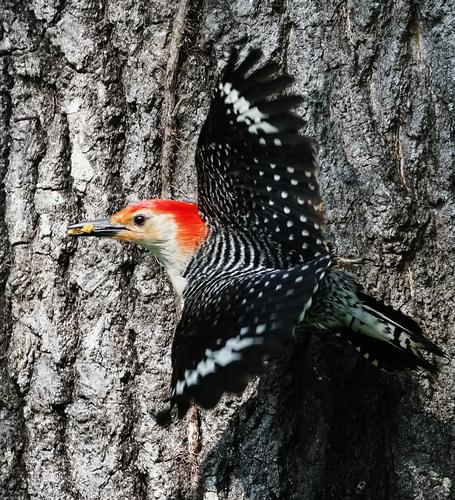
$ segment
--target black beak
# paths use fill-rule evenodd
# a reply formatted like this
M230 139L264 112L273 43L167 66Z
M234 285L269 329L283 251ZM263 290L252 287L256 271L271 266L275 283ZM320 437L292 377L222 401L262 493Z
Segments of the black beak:
M120 232L127 229L125 225L113 223L107 220L97 220L93 221L89 221L84 223L73 224L67 227L66 235L76 237L86 236L107 237L111 237L115 236Z

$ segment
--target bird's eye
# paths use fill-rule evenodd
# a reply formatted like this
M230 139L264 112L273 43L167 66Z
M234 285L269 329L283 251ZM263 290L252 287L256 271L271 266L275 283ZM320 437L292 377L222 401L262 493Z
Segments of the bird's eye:
M143 226L145 223L147 219L148 218L144 215L140 214L141 215L137 215L134 217L134 221L135 225L139 226Z

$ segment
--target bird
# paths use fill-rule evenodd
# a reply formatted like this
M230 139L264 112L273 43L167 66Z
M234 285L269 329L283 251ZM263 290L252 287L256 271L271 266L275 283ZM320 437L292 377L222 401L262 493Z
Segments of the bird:
M408 368L436 369L426 354L444 356L443 350L425 336L417 321L366 293L354 275L347 270L324 235L325 216L318 178L319 164L314 142L300 133L305 122L293 111L304 99L287 91L294 79L273 60L265 60L261 49L234 46L217 85L198 138L195 156L198 190L198 203L167 199L150 199L131 204L107 218L68 225L67 235L73 237L101 237L136 244L150 251L166 269L181 306L181 315L173 339L170 408L176 408L182 417L193 403L206 409L215 407L224 393L242 393L251 377L262 373L302 335L327 332L350 344L375 366L390 371Z

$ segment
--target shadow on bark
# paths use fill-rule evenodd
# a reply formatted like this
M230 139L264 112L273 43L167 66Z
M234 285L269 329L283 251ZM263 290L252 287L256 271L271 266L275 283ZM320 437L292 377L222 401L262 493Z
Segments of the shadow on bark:
M333 345L326 345L321 349L319 339L313 338L304 345L299 345L287 363L281 363L259 382L257 394L240 407L215 447L208 454L201 467L201 480L193 498L202 498L207 491L222 492L231 499L232 488L239 488L246 498L254 499L333 500L365 499L384 500L409 498L402 495L406 488L397 486L398 471L404 467L395 463L395 457L403 453L403 448L410 447L409 460L420 467L434 470L436 461L430 455L438 452L434 442L447 443L448 428L426 410L415 376L409 373L398 375L382 373L352 353ZM417 418L410 418L401 405L402 399L413 398ZM425 440L408 443L412 429L417 435L432 432L426 447ZM411 499L417 485L410 483L408 487ZM403 423L410 427L403 434ZM444 471L439 469L439 474L443 477Z

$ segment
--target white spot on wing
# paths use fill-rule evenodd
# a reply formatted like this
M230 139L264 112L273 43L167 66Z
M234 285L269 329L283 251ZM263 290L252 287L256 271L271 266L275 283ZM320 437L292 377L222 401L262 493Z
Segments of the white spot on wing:
M213 358L217 364L221 366L225 366L234 361L241 359L241 354L237 351L240 351L245 348L260 342L259 342L254 338L245 338L235 337L228 340L223 348L218 351L213 351Z
M260 121L262 122L256 124L248 126L248 131L251 133L256 134L259 132L257 131L262 131L267 134L270 133L276 133L280 130L278 128L265 121Z
M225 99L225 103L227 104L231 104L235 103L238 99L239 98L239 94L237 90L233 89L227 96Z
M205 377L207 375L216 371L216 364L214 359L212 358L208 358L198 363L197 368L197 370L201 377Z
M175 392L178 396L179 395L183 394L185 387L185 382L184 380L180 380L176 383Z
M230 82L226 82L223 88L222 84L220 84L222 90L225 95L228 95L230 92L232 88L232 84Z
M244 97L240 97L234 104L234 109L239 113L244 113L244 112L249 110L249 101L247 101ZM239 121L238 117L237 120L238 121ZM248 120L248 118L245 119Z
M189 387L196 384L198 381L199 375L197 369L195 370L186 370L185 373L185 381L187 386Z

